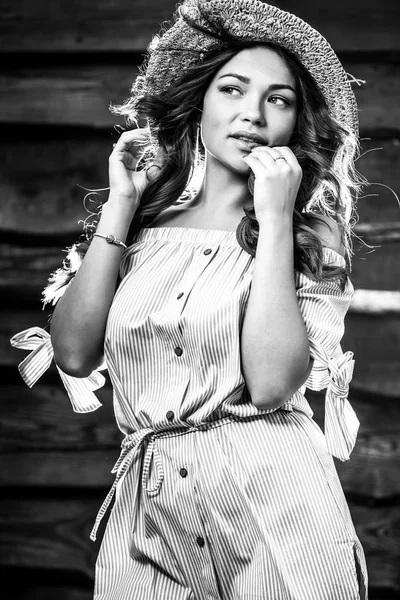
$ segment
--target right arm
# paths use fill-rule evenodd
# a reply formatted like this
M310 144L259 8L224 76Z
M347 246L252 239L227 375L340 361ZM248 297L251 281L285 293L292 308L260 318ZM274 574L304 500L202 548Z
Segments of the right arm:
M59 368L68 375L76 377L88 377L103 361L104 339L108 315L115 292L121 257L121 247L113 244L108 244L103 238L94 237L91 242L81 265L67 289L57 303L52 315L50 334L54 353L54 359ZM146 145L148 138L148 130L134 130L123 133L116 144L109 160L110 193L108 201L103 205L101 216L96 231L104 235L111 234L125 242L131 221L137 209L142 194L148 182L144 171L134 171L140 156L140 145Z
M63 372L74 377L86 377L102 363L105 331L108 314L115 292L122 250L122 247L106 243L103 238L94 237L90 244L84 259L73 280L57 303L52 316L50 333L54 354L54 360ZM96 232L106 234L111 233L121 240L125 241L133 214L131 208L121 200L110 196L102 209L102 213Z

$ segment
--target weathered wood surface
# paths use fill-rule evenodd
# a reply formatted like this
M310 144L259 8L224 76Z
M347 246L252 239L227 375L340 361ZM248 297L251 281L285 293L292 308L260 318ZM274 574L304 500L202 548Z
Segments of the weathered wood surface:
M41 452L20 452L0 453L0 484L3 489L7 486L24 488L28 486L36 488L78 488L83 487L87 489L105 487L110 489L115 477L111 471L119 456L119 449L116 445L116 450L75 452L76 451L62 452L53 451Z
M96 499L81 499L73 497L60 500L56 498L40 499L35 498L11 499L1 498L0 503L0 560L2 565L47 569L54 569L80 572L93 579L95 561L100 541L92 542L88 537L103 499L99 493Z
M10 123L79 125L99 128L110 127L117 123L124 123L109 111L109 105L121 103L128 97L132 83L137 73L136 65L120 65L116 59L115 64L92 64L81 61L79 65L73 66L41 66L41 68L24 66L3 72L0 76L0 108L1 122ZM373 132L381 132L386 136L391 132L397 133L400 119L400 107L398 101L400 93L400 69L396 63L378 62L345 62L344 67L356 77L366 80L367 84L354 88L358 103L361 134L365 136Z
M44 139L41 132L35 128L27 131L26 135L17 140L11 132L8 139L0 141L1 162L0 167L0 231L38 234L42 235L71 234L71 239L82 230L82 224L78 221L86 219L97 202L107 200L107 190L91 196L86 201L87 212L84 207L84 200L87 190L108 188L108 157L117 135L112 128L102 131L97 136L88 130L74 134L65 129L49 128ZM400 207L393 192L400 196L400 143L395 139L376 139L362 142L363 155L357 162L358 169L373 185L368 186L357 204L359 219L358 225L362 227L385 221L398 226L400 222ZM378 243L372 232L361 230L360 235L365 234L365 241L373 239Z
M21 377L20 384L1 385L1 401L0 426L2 433L0 437L0 453L42 452L46 454L52 450L62 452L72 451L79 453L98 451L105 452L119 447L122 434L116 426L112 403L112 389L109 383L95 392L102 406L94 412L86 413L75 413L60 379L54 384L43 384L40 380L31 388L25 385Z
M177 0L133 0L114 0L99 4L96 0L87 0L78 7L63 0L52 2L51 11L43 2L28 3L23 0L3 0L0 13L0 43L5 52L39 51L45 52L128 51L142 51L157 32L161 21L170 19ZM398 29L400 20L400 11L397 3L390 0L364 0L361 11L359 3L350 4L344 0L333 3L326 0L319 2L317 11L313 0L303 0L300 4L295 0L278 0L271 3L300 16L316 28L327 38L337 51L385 51L399 49Z
M2 565L11 567L16 565L50 570L55 569L77 571L93 579L95 561L101 537L101 530L95 544L89 540L89 533L102 500L101 495L96 499L52 499L46 500L25 498L25 499L0 500L0 560ZM395 506L383 508L371 507L363 507L350 503L350 508L357 532L364 547L369 565L370 586L400 590L400 575L398 567L400 556L400 508Z
M400 323L399 318L390 314L373 315L354 313L349 313L346 318L346 328L342 344L344 349L352 350L355 355L355 366L352 384L355 388L368 392L396 397L400 397Z
M337 469L345 494L376 499L396 499L400 494L400 403L391 397L363 393L359 390L351 388L349 398L351 404L360 422L360 427L355 447L349 460L344 462L335 459ZM307 390L306 396L314 412L314 419L323 430L324 427L325 401L325 392L314 392Z
M93 600L93 590L91 586L79 587L76 585L45 585L48 578L44 578L43 585L37 585L32 583L31 571L16 580L13 578L13 574L9 574L9 568L2 578L3 583L5 583L6 589L12 587L13 591L12 598L9 595L7 600Z

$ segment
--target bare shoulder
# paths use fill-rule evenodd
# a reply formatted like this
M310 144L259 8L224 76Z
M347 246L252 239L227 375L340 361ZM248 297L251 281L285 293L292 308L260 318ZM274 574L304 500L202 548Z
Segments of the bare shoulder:
M339 225L334 219L328 216L310 212L310 216L318 218L311 219L310 226L320 237L322 245L335 251L345 257L345 249L342 241L342 237Z

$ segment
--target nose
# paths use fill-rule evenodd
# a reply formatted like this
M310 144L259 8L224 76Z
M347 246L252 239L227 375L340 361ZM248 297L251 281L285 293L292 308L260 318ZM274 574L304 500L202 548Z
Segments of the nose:
M257 98L252 98L248 97L245 106L243 106L241 118L243 122L249 122L255 124L259 126L263 126L266 124L266 120L263 108L263 103Z

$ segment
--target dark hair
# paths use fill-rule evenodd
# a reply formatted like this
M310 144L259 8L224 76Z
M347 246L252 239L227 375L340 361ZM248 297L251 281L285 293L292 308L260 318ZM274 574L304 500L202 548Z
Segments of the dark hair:
M303 174L293 213L295 269L316 280L337 279L343 288L348 274L348 267L330 266L323 263L323 252L320 238L310 225L319 218L311 209L334 218L338 223L346 250L350 254L349 219L348 208L362 181L354 167L354 158L358 151L358 142L354 136L330 116L325 99L310 74L295 56L286 49L275 45L238 42L210 52L200 64L190 67L162 97L146 95L127 99L122 105L110 107L113 113L124 116L128 127L136 125L137 119L143 118L149 125L156 143L143 164L151 164L159 146L165 150L165 159L158 176L145 189L129 230L127 240L128 246L132 243L138 230L149 225L160 212L178 201L183 201L190 196L190 184L196 169L200 168L205 151L200 139L198 128L205 93L217 71L241 50L261 45L272 48L285 62L295 78L298 94L298 117L290 145L302 168ZM55 272L49 280L50 285L44 293L46 303L52 299L51 294L67 283L75 274L68 264L76 251L82 260L94 233L95 224L86 226L85 239L72 247L63 268ZM254 256L258 237L258 224L252 203L244 208L244 216L237 229L237 241L244 250ZM337 173L338 160L342 171Z

